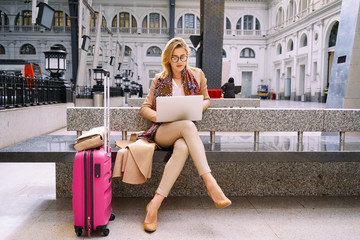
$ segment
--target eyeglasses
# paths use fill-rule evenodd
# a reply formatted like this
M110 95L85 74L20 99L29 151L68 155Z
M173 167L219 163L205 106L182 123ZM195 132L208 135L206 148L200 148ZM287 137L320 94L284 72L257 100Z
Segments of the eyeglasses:
M177 56L175 56L171 57L171 61L174 63L177 63L180 59L181 62L185 62L187 60L188 56L184 55L183 55L179 57Z

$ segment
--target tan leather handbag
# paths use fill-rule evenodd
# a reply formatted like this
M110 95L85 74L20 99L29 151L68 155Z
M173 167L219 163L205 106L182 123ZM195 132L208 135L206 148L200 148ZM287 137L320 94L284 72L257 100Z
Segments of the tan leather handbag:
M99 147L103 145L104 143L104 127L98 127L90 130L86 133L82 135L73 141L77 141L74 146L74 147L76 151L80 151L90 149Z

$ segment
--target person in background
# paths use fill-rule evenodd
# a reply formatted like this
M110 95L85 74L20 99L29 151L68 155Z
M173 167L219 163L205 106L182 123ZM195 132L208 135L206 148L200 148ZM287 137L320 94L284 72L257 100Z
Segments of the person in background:
M162 61L163 71L152 80L151 86L148 94L140 110L140 114L145 118L153 122L152 127L137 138L154 142L162 148L169 148L173 147L173 152L164 169L163 175L154 197L148 204L146 208L146 217L144 223L144 230L150 232L156 231L157 225L157 217L158 211L163 201L168 195L173 185L180 174L189 155L190 154L198 173L204 181L208 194L214 202L217 208L223 208L228 206L232 203L225 195L212 174L207 160L203 143L199 136L197 127L195 123L189 120L181 120L172 122L162 123L156 122L156 98L163 96L172 96L203 95L203 112L210 106L210 99L207 89L207 81L204 74L201 69L190 67L187 61L190 51L188 46L183 39L178 37L169 40L162 54Z
M139 90L138 97L141 98L143 97L143 89L141 83L139 86Z
M224 98L235 98L235 94L234 89L235 91L234 79L231 77L230 77L227 83L226 83L220 88L222 89L224 94Z

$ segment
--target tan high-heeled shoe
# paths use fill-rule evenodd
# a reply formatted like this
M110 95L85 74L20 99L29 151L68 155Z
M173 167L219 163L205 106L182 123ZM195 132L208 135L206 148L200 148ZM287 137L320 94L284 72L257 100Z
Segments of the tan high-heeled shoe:
M227 198L224 200L218 201L220 202L215 202L211 195L209 191L207 191L208 194L212 200L213 200L216 207L217 208L219 209L227 207L231 205L232 204L231 200Z
M157 227L157 222L153 223L145 223L144 221L144 230L148 232L152 232L156 231ZM146 207L146 213L147 215L149 204L151 203L148 203Z

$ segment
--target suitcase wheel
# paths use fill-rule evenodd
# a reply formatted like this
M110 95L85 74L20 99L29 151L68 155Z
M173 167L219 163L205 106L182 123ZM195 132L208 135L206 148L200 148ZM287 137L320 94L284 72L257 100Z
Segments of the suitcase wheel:
M112 213L109 219L111 221L113 221L115 219L115 215L113 214Z
M106 228L102 230L102 232L104 236L108 236L110 231L108 228Z
M75 227L75 231L77 236L80 237L82 234L82 228L80 227Z

